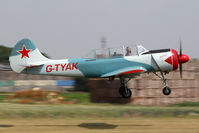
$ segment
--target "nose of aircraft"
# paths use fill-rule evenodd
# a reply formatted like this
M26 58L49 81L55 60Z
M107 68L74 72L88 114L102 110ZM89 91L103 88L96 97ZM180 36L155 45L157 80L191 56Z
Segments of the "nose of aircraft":
M189 57L188 55L184 54L180 55L178 55L180 65L181 63L185 63L188 62L190 58Z
M173 70L176 70L178 67L179 65L180 72L180 76L182 80L182 64L188 62L190 58L189 57L188 55L184 54L182 54L182 44L180 39L180 46L179 55L176 50L172 49L171 49L173 60Z

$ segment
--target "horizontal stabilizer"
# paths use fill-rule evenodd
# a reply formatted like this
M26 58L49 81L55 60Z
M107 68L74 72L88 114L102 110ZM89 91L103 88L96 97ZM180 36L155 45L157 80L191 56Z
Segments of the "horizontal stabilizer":
M28 68L36 67L44 65L44 63L35 63L33 64L27 64L26 66L22 66Z

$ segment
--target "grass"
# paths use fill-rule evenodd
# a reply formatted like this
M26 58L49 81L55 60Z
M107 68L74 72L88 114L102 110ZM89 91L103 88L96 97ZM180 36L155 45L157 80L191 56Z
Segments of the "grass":
M89 103L90 101L90 94L86 92L71 92L67 93L60 93L59 92L60 96L68 98L66 100L68 101L69 99L69 101L74 99L78 100L79 103Z
M0 104L2 101L3 103L5 99L10 95L12 94L8 93L0 93Z
M184 102L183 103L175 104L171 106L182 107L199 107L199 102Z
M39 117L46 118L94 118L123 118L146 117L198 117L199 119L199 107L149 107L139 106L123 105L101 104L72 104L62 105L64 104L58 105L50 105L24 104L1 103L0 106L0 114L1 118L14 118L18 117L27 118L41 118Z
M0 94L0 117L3 118L16 118L14 117L23 118L38 118L42 117L47 118L99 118L122 118L147 117L198 117L199 119L199 104L197 103L188 102L170 106L162 107L157 107L141 106L128 104L122 105L112 104L108 104L90 103L89 100L89 93L81 92L78 92L74 93L60 93L61 96L69 98L67 100L77 99L80 102L77 104L62 104L58 105L54 104L40 104L42 105L34 104L22 104L8 103L4 102L4 99L11 94L7 93L3 94Z

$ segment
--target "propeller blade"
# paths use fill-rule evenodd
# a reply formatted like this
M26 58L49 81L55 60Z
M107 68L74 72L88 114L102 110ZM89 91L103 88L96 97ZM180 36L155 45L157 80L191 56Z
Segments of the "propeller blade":
M183 78L182 75L182 64L180 64L180 74L181 80Z
M180 56L182 56L182 43L180 38Z
M180 38L180 51L178 52L180 52L178 56L178 61L179 59L182 55L182 43ZM180 68L179 66L180 72L180 76L182 80L182 63L179 62Z

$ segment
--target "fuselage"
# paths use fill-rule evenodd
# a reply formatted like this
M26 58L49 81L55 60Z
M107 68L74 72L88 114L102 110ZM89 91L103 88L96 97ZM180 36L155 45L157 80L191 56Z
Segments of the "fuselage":
M163 71L164 71L168 72L173 70L173 64L169 64L169 63L164 60L166 60L170 57L172 57L172 53L169 49L169 51L165 52L140 55L130 56L114 57L99 59L88 59L84 58L72 59L54 60L50 60L42 62L44 65L36 67L31 68L27 68L26 72L30 74L34 74L53 75L58 75L76 77L100 77L105 74L117 70L121 70L122 68L135 67L144 68L142 69L147 70L144 72L154 72L159 71L159 67ZM152 58L155 58L155 63L154 61Z

